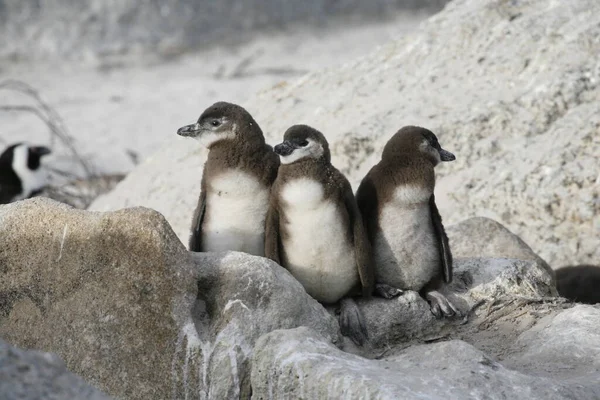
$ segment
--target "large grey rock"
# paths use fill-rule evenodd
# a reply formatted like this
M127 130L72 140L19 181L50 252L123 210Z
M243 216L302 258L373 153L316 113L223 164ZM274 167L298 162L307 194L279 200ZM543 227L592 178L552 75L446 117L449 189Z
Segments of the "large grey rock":
M214 398L247 397L249 390L249 361L255 340L272 330L306 325L319 332L333 342L339 342L338 324L322 306L308 296L300 284L284 269L266 259L238 253L211 254L187 252L162 216L155 211L141 208L123 210L112 213L95 213L76 210L47 199L38 198L0 207L0 268L3 278L0 282L0 336L12 344L54 352L64 359L68 368L107 393L119 398Z
M53 354L34 351L26 351L13 347L0 339L0 397L4 400L76 400L80 399L95 400L106 400L110 398L98 390L90 386L81 379L68 371L60 358Z
M505 368L472 346L462 341L453 341L412 347L397 355L384 360L369 360L342 352L315 333L305 327L291 330L281 330L272 332L262 337L257 343L253 360L252 375L253 399L284 398L338 398L353 399L366 398L389 399L487 399L553 399L596 399L600 394L600 388L588 385L571 384L540 377L535 377ZM597 372L594 378L600 377Z
M436 196L441 213L448 225L476 216L485 216L500 222L530 245L541 257L553 266L596 262L600 257L600 188L596 161L600 155L600 52L600 2L594 0L554 1L454 0L441 12L427 21L416 34L378 48L370 55L339 67L309 74L297 80L283 83L262 92L246 104L272 144L280 140L285 130L294 123L309 123L324 132L331 145L333 163L348 175L354 187L379 159L383 145L402 125L413 124L425 126L436 132L443 146L457 155L456 161L439 166ZM115 191L94 205L94 209L116 209L128 204L143 204L160 210L172 224L179 237L187 236L190 212L194 207L199 191L199 182L186 178L187 174L200 175L202 159L188 144L173 143L128 176Z
M473 217L456 224L446 227L446 232L448 236L453 256L457 258L487 257L492 258L506 258L535 261L540 264L545 266L549 271L553 271L544 260L540 257L518 236L513 233L501 224L491 219L483 217Z
M597 328L600 324L600 306L579 305L561 313L553 318L547 318L539 323L534 327L520 335L515 345L518 352L511 360L512 364L522 369L535 370L539 375L552 376L560 375L585 381L595 381L596 387L600 388L600 381L597 377L600 367L600 333Z
M257 0L251 1L231 0L211 1L175 0L161 1L123 0L116 3L103 0L76 2L65 0L40 1L30 0L15 1L0 0L0 57L30 60L38 60L44 58L86 58L97 56L117 55L128 51L137 52L143 51L159 53L166 56L173 55L197 46L217 43L222 44L235 38L238 42L253 31L266 28L282 28L292 23L307 22L318 25L325 25L331 17L352 15L363 18L381 18L396 10L437 10L448 0L375 0L367 4L358 0L345 0L333 2L325 0L315 0L296 2L277 0ZM69 21L69 29L65 29L63 21Z

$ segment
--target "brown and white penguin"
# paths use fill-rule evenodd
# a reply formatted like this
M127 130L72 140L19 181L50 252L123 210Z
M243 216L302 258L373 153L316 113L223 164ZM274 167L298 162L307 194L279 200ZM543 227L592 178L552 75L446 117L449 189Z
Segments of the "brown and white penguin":
M458 310L438 289L444 284L452 281L452 257L447 237L435 201L434 192L435 178L434 167L442 161L454 161L455 155L441 148L437 138L431 131L420 127L406 126L401 129L388 141L383 150L381 161L373 167L362 181L356 193L356 198L372 245L376 279L375 291L388 299L407 290L417 291L429 301L433 315L437 317L461 314Z
M324 304L334 304L341 300L340 325L343 333L357 343L362 345L367 335L361 312L350 296L362 293L368 297L372 292L373 274L371 263L370 247L359 211L349 181L332 164L328 143L322 133L306 125L294 125L285 132L283 142L273 148L280 157L281 163L277 178L273 184L266 226L265 253L267 257L277 262L289 271L304 287L309 295Z
M266 143L260 127L248 112L240 106L224 102L218 102L207 108L195 123L178 129L178 135L195 138L210 150L203 171L200 196L192 221L189 249L197 252L240 251L259 256L264 256L264 233L265 219L268 208L270 188L277 174L280 159Z

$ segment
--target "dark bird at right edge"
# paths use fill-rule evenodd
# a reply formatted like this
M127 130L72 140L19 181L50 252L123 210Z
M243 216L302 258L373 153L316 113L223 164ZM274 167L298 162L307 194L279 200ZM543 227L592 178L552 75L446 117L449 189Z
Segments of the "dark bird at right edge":
M401 129L388 141L383 150L381 161L372 168L362 181L356 193L356 198L372 245L376 279L375 292L383 297L391 298L407 290L417 291L429 302L432 312L437 318L461 315L459 311L439 289L452 281L453 261L448 241L434 197L435 174L434 167L442 161L454 161L456 156L441 148L436 135L423 127L407 126Z
M600 304L600 267L592 265L577 265L573 266L567 266L556 269L557 290L561 296L573 301L586 304Z

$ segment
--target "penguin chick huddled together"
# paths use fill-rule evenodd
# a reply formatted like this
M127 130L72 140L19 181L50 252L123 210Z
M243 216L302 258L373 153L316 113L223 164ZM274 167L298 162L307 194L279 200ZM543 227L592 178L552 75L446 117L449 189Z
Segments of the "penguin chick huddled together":
M48 174L41 162L42 157L51 153L49 148L42 146L32 146L25 143L19 143L9 146L0 156L0 204L6 204L11 202L29 198L41 192L48 185Z
M308 294L320 302L327 304L341 303L340 324L342 333L360 345L366 340L367 334L360 310L350 296L361 294L368 296L372 293L373 276L370 254L370 247L358 208L349 181L332 164L328 143L322 133L306 125L294 125L284 133L284 142L274 147L281 160L281 165L271 193L269 210L266 223L265 255L285 268L303 285Z
M399 130L384 146L381 161L372 168L361 182L356 194L357 202L364 221L373 250L376 280L375 291L384 297L390 298L407 290L417 291L430 302L432 313L437 317L459 315L459 310L438 289L452 280L452 258L447 237L435 201L434 192L435 178L434 167L442 161L454 161L455 155L441 148L436 136L430 131L421 127L407 126Z
M189 247L191 251L213 252L231 250L264 256L264 233L265 219L268 207L270 188L277 174L279 159L270 146L266 144L262 131L257 123L245 109L237 105L225 102L218 102L207 108L200 116L196 123L178 129L178 135L194 138L210 150L203 171L200 197L192 220Z

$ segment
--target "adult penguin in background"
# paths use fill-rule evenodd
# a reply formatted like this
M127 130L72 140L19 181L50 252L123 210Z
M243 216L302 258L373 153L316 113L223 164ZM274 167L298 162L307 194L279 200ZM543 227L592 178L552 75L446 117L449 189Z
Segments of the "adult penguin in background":
M47 172L41 163L42 157L51 153L49 148L42 146L34 146L24 143L18 143L7 147L0 156L0 204L5 204L16 201L29 198L41 192L48 185L48 176Z
M341 331L359 345L364 343L367 338L367 331L359 308L350 296L360 294L371 296L373 277L370 254L370 248L361 217L348 181L330 162L331 157L327 141L322 133L306 125L294 125L285 132L283 142L274 148L281 160L278 176L273 185L266 225L265 254L288 270L304 287L308 294L320 302L328 304L341 303L340 321Z
M277 174L279 159L270 146L266 144L262 130L249 113L240 106L225 102L218 102L207 108L201 115L196 123L178 129L178 135L196 139L210 151L204 167L201 184L201 192L192 221L189 250L197 252L239 251L260 256L264 256L264 233L265 219L268 207L270 188Z
M388 141L383 150L381 161L371 169L362 181L357 191L356 198L372 245L376 279L375 291L384 297L390 298L407 290L418 291L430 304L432 313L438 318L461 313L439 290L444 283L450 283L452 279L452 257L447 237L435 201L434 192L435 178L434 167L442 161L454 161L455 155L441 148L436 136L429 130L414 126L406 126L401 129Z

